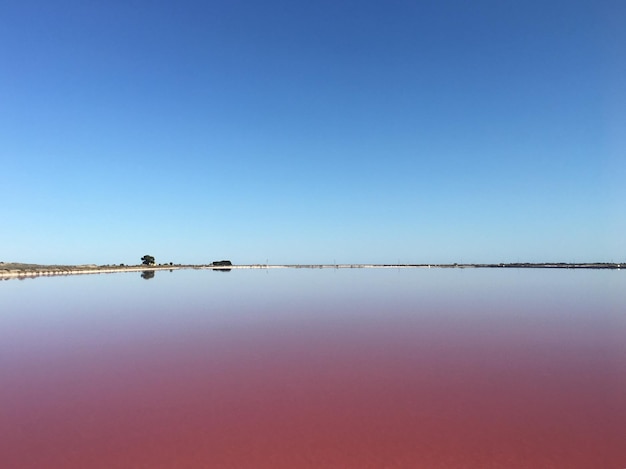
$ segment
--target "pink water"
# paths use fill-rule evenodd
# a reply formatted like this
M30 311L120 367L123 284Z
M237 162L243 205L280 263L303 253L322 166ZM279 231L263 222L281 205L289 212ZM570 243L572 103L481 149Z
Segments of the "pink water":
M223 276L176 273L147 281L139 279L38 279L18 286L0 285L8 292L5 312L0 317L0 467L13 468L470 468L626 468L626 324L621 279L547 279L552 285L534 281L526 274L494 286L495 274L456 275L401 273L347 274L324 271L295 274L228 273ZM63 290L89 291L80 300Z

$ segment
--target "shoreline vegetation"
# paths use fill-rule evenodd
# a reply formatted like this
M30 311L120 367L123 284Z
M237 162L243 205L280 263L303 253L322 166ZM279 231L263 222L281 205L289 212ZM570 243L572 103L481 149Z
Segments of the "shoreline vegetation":
M166 270L184 270L188 269L203 270L266 269L302 268L307 269L317 269L332 268L336 269L357 268L392 268L396 269L407 268L522 268L545 269L606 269L619 270L626 267L625 263L524 263L462 264L458 263L450 264L289 264L281 265L259 264L238 265L202 264L167 264L145 265L97 265L93 264L83 265L47 265L0 262L0 280L33 278L43 276L59 276L83 274L97 274L127 272L140 272Z

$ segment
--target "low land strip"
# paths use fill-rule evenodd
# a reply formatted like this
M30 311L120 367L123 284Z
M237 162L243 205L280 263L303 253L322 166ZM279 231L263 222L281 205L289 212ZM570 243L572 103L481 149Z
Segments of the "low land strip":
M145 265L97 265L93 264L85 265L47 265L0 262L0 280L30 278L44 276L115 273L122 272L140 272L164 270L198 269L211 270L260 269L295 268L316 269L333 268L337 269L354 268L392 268L396 269L407 268L522 268L547 269L618 269L626 268L626 263L509 263L487 264L353 264L300 264L278 265L259 264L239 265L221 265L203 264L193 265L171 264Z

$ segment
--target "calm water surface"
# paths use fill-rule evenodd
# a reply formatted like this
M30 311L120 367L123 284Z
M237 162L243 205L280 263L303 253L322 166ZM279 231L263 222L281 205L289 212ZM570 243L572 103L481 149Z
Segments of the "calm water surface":
M291 468L625 468L626 462L626 274L622 271L468 270L352 270L189 271L157 272L153 279L142 279L138 273L0 281L0 468L107 468Z

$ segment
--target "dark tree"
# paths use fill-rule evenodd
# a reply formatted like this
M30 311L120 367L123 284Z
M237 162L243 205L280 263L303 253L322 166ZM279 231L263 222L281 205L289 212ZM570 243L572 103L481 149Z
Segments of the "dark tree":
M153 256L147 255L145 255L141 258L143 266L144 265L154 265L155 263L155 259Z
M146 271L142 272L141 277L141 278L146 279L150 279L154 278L155 274L155 271L153 270L149 270L151 271Z

